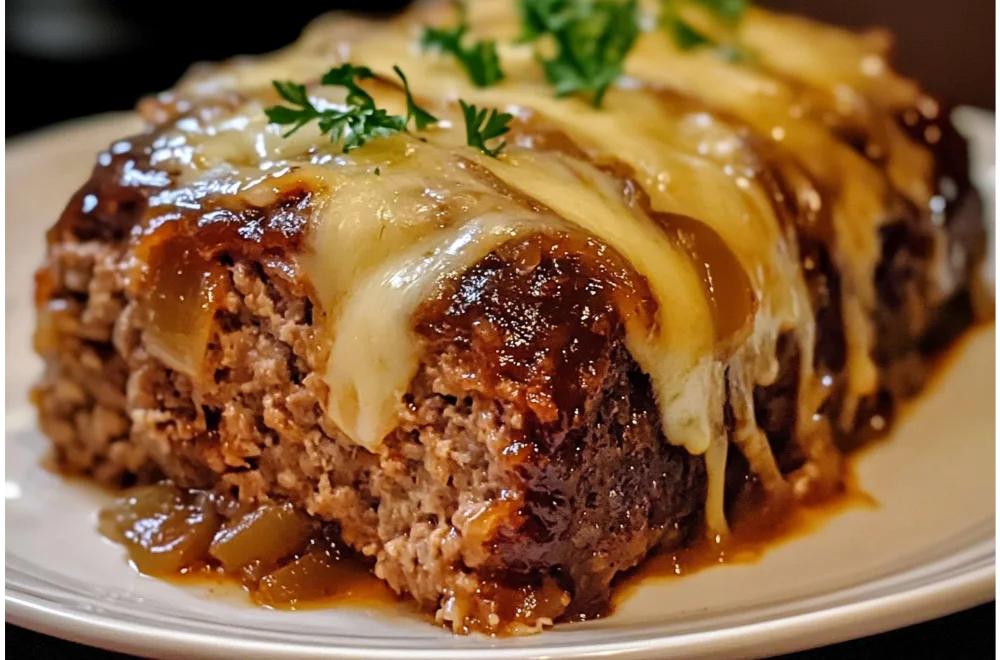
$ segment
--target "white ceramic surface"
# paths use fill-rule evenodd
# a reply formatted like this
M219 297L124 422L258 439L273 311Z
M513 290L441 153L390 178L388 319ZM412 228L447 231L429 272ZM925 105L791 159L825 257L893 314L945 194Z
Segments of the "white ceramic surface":
M38 466L46 442L38 432L26 393L40 366L30 349L32 272L42 254L44 233L74 189L84 180L97 150L137 128L131 115L107 115L58 127L6 144L6 520L6 619L51 634L118 650L169 657L313 658L578 657L740 657L775 654L865 635L935 617L992 599L995 587L995 335L992 327L975 333L959 350L947 372L898 426L891 440L869 449L856 461L860 485L880 503L876 509L852 508L827 520L818 530L772 548L758 563L721 566L685 578L645 583L607 619L561 626L534 637L498 640L477 636L457 637L401 611L346 609L282 612L251 607L238 593L210 594L137 575L126 564L121 549L101 539L95 530L95 514L105 495L81 483L61 480ZM993 193L994 115L968 111L959 118L973 138L976 179Z

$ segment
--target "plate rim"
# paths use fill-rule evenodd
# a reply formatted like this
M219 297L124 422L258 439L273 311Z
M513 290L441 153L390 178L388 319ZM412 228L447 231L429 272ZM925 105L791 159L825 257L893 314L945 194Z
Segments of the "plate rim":
M172 628L105 616L24 592L5 580L5 621L34 631L111 650L148 656L215 657L237 653L247 660L276 658L396 658L403 654L415 660L457 658L484 660L498 658L582 658L610 656L628 658L683 654L684 658L697 658L786 653L844 641L926 621L984 603L995 598L996 565L973 566L941 579L900 588L876 597L863 595L856 600L729 627L669 635L657 635L655 626L645 635L636 639L601 642L568 640L555 646L504 646L501 639L481 648L439 646L415 649L402 643L395 646L367 646L347 637L343 645L332 635L322 642L271 641ZM72 132L109 127L113 123L135 122L136 116L133 112L111 112L70 120L4 140L6 156L26 155L33 146ZM965 106L962 111L992 119L995 126L995 112ZM883 577L901 578L936 563L931 562ZM995 559L995 539L981 542ZM831 596L848 590L833 590Z
M94 645L113 651L147 654L153 652L190 657L217 657L221 653L239 653L245 660L281 658L309 659L318 658L343 659L370 658L378 660L399 658L401 651L414 660L465 658L471 660L608 657L633 658L683 652L685 658L717 657L738 650L741 655L754 654L766 648L768 654L787 653L844 641L930 620L984 603L995 597L995 563L940 580L873 598L813 611L723 629L600 644L571 642L560 646L515 648L496 646L479 649L459 648L414 649L406 646L368 647L355 643L341 646L322 644L257 641L139 624L42 603L40 599L25 594L19 595L5 588L5 621L45 634L55 634L69 640Z

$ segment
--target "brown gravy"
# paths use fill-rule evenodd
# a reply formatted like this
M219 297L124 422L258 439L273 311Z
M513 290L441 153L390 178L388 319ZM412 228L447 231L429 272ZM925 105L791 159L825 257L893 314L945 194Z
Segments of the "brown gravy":
M856 476L855 465L868 450L892 437L891 428L886 432L872 435L864 444L844 457L844 488L834 495L813 503L792 505L778 515L761 517L750 514L732 525L732 537L719 544L705 537L689 546L678 550L655 552L636 568L619 578L612 607L623 602L641 585L653 581L683 577L720 564L753 564L760 560L769 549L814 532L824 525L834 516L851 509L878 509L879 503L861 487ZM934 390L955 359L963 353L968 343L977 335L995 327L995 317L981 320L967 330L945 350L930 360L928 377L918 397L897 402L896 423L918 404L923 396Z
M244 585L235 577L223 571L220 566L204 565L185 569L177 573L159 578L180 586L189 587L193 586L205 589L214 595L219 592L231 592L238 588L257 605L267 608L294 611L324 609L346 606L373 608L406 607L416 613L416 608L393 592L385 583L373 574L367 564L357 557L345 557L336 562L328 573L330 582L321 586L321 591L308 598L301 598L282 603L262 602Z
M228 573L209 553L203 553L198 560L176 571L155 574L176 584L205 588L214 595L241 587L257 605L274 609L297 610L352 606L375 608L402 608L419 616L425 616L414 604L402 599L371 572L371 561L347 548L327 531L314 531L309 541L294 553L272 565L270 571L321 551L324 559L319 566L309 566L298 575L285 575L276 582L278 591L269 593L261 586L268 579L257 574L248 578L245 571ZM630 596L637 587L650 581L688 576L716 564L754 564L772 547L818 530L833 516L845 510L858 508L875 509L879 504L857 484L853 465L864 451L879 441L874 439L846 457L844 489L834 495L810 504L792 504L762 516L760 511L748 507L746 515L736 515L730 539L720 542L706 538L680 550L654 552L636 568L618 579L612 608ZM923 392L931 391L948 365L961 351L974 334L992 327L994 322L991 318L968 330L932 363L933 372ZM915 404L913 400L904 405L898 414L902 415ZM140 569L133 560L133 568Z
M861 508L874 509L878 507L876 500L857 485L853 475L852 461L847 461L845 488L837 494L815 503L789 505L785 510L763 518L751 514L732 525L730 538L719 542L706 536L681 550L655 552L636 568L621 578L614 595L615 604L623 602L637 587L650 581L683 577L720 564L750 564L758 562L770 548L813 532L823 526L831 517L849 509Z

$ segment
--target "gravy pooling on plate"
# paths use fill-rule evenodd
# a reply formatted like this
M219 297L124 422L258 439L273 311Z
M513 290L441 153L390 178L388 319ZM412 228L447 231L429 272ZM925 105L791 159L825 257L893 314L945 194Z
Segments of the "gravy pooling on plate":
M49 233L48 255L37 276L38 348L48 367L34 397L60 462L110 484L171 480L184 490L150 490L157 527L123 509L117 529L142 557L144 538L184 550L132 560L192 564L225 552L227 506L266 521L275 510L312 531L335 528L338 543L365 558L376 576L459 632L521 633L607 611L615 576L639 564L653 550L728 539L737 511L747 519L833 497L845 487L844 454L874 430L883 430L899 402L918 391L934 354L972 322L971 286L985 243L961 143L939 105L889 68L884 34L853 33L741 5L727 13L709 3L527 2L488 0L464 8L426 3L388 22L324 17L283 52L196 68L171 90L141 103L148 131L112 144ZM325 569L325 554L278 523L257 547L279 544L255 585L288 568L280 586Z

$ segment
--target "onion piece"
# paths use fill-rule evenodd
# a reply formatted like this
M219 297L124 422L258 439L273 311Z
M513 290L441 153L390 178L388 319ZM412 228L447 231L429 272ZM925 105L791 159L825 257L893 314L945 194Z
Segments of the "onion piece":
M133 489L100 514L99 525L101 532L110 539L122 543L128 551L131 561L140 572L151 575L162 575L176 573L198 562L205 554L219 526L219 519L210 497L204 493L195 493L192 498L172 485L155 485Z
M254 562L259 562L264 565L273 565L283 558L303 550L314 528L309 520L290 505L276 505L266 504L219 529L209 549L210 554L221 563L226 572L233 573Z
M346 569L326 552L315 550L287 564L281 568L263 577L253 595L260 604L272 606L290 606L302 601L314 600L342 592L346 576Z

